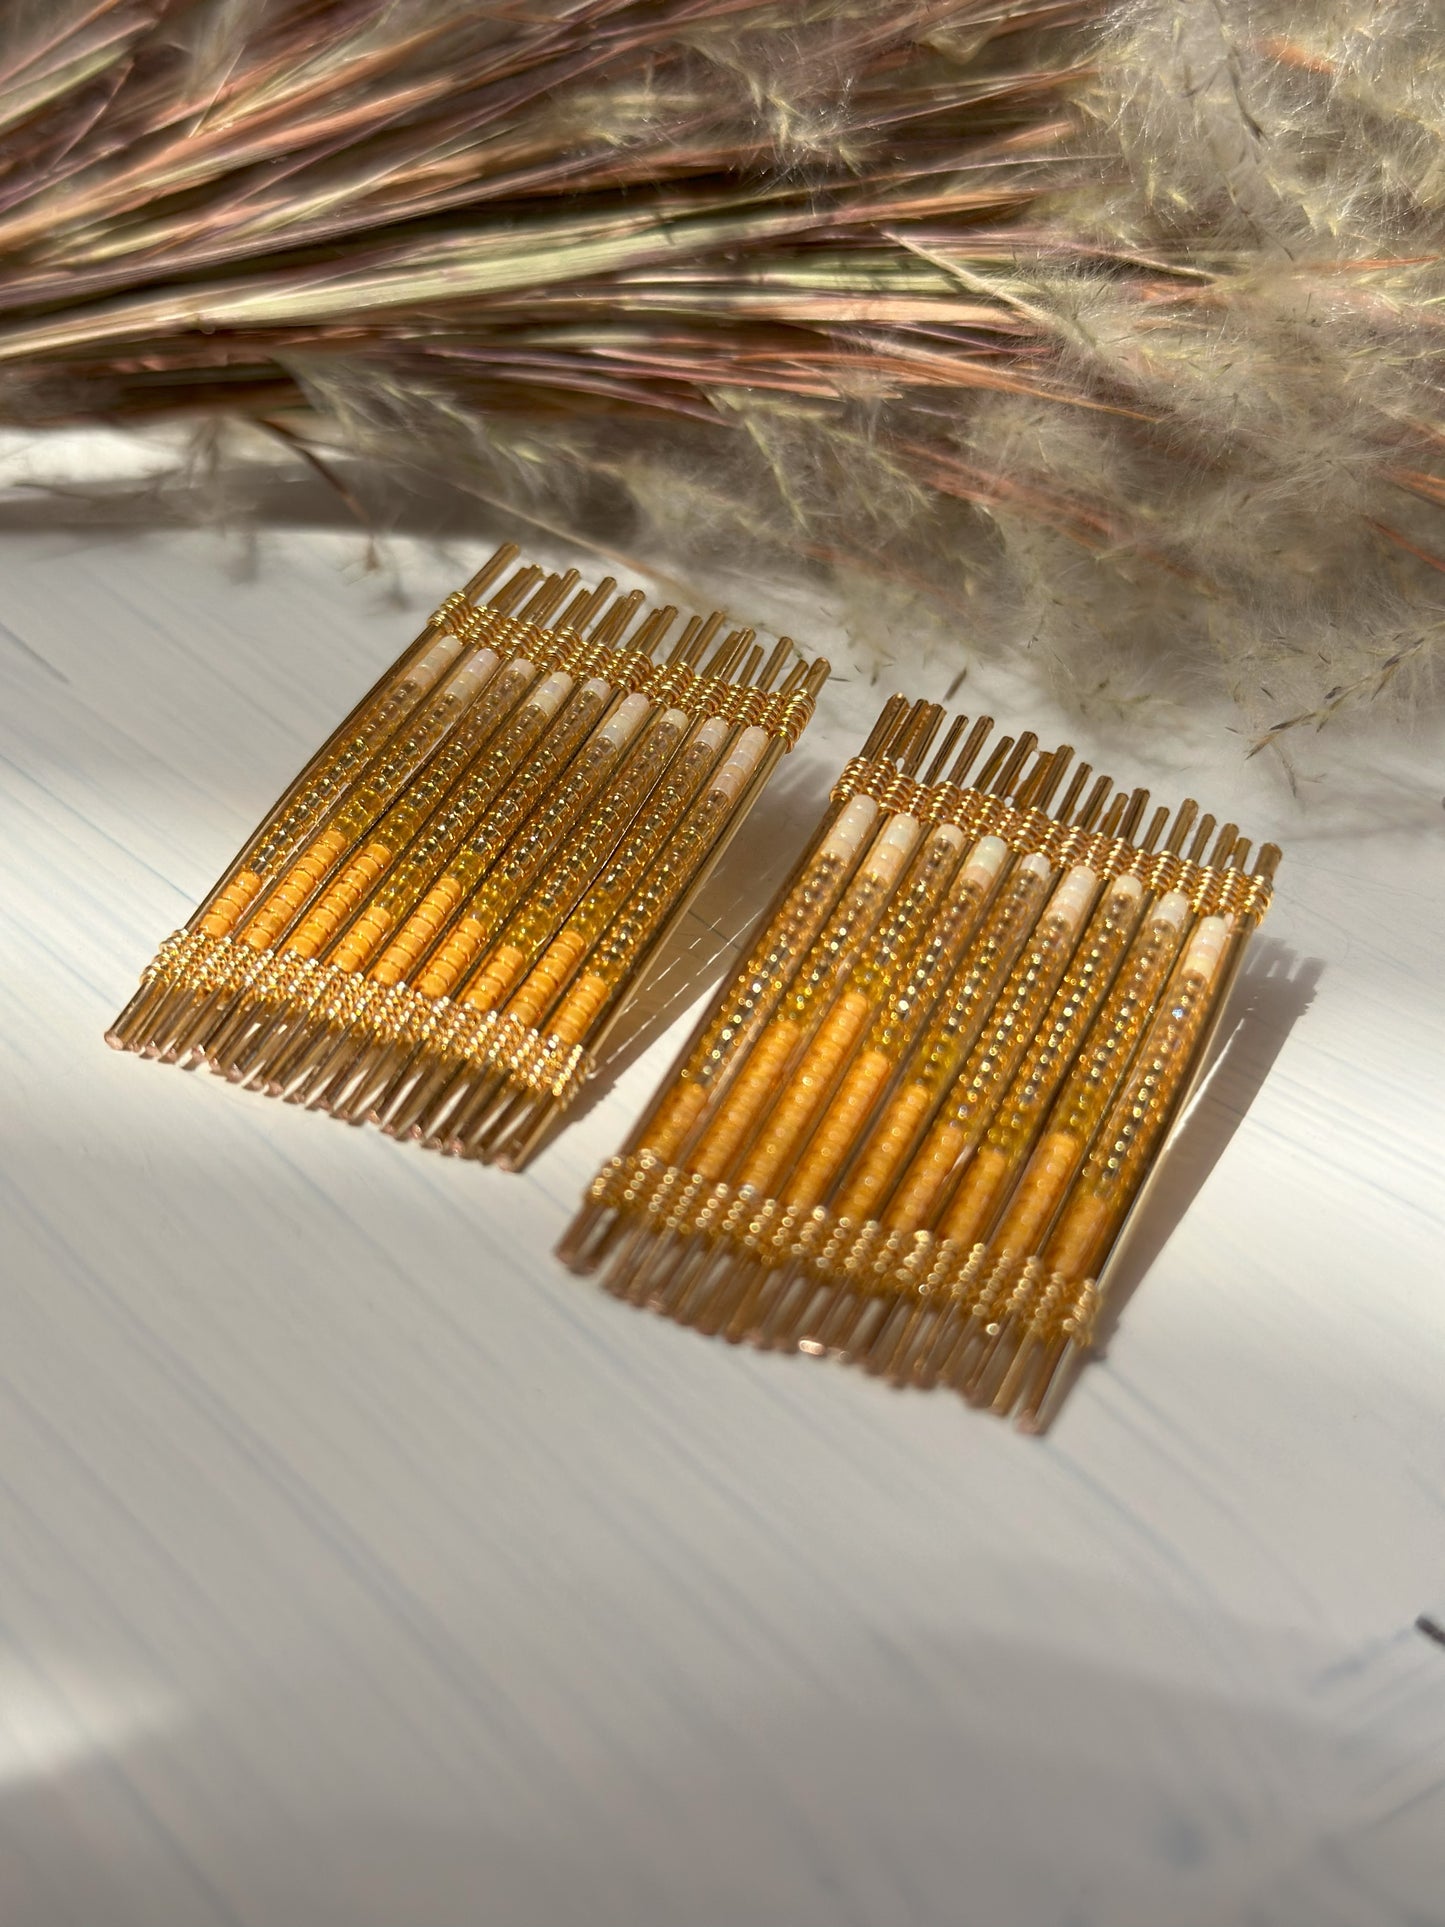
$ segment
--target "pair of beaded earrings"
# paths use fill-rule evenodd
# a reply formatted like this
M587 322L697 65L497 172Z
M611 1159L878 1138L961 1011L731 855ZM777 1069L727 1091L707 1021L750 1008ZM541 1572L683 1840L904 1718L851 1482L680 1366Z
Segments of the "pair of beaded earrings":
M1028 735L997 737L992 718L956 718L931 758L945 712L892 697L746 955L621 1153L600 1173L560 1250L575 1271L602 1269L608 1290L714 1335L849 1359L899 1384L947 1384L1035 1429L1096 1329L1105 1266L1203 1059L1249 937L1267 910L1279 851L1251 845L1189 800L1171 812ZM509 545L438 609L421 635L301 772L185 927L161 947L108 1041L441 1149L519 1169L553 1129L692 894L809 718L829 666L710 616L678 624L678 611L523 565Z

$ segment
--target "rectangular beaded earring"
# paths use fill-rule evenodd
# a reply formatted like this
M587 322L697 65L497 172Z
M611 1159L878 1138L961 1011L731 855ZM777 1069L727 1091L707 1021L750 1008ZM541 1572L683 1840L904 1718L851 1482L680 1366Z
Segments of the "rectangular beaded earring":
M786 637L767 651L745 627L724 634L722 614L688 620L670 645L677 609L641 610L641 593L618 596L612 580L581 589L576 571L547 577L508 544L436 611L421 634L288 788L183 930L166 941L107 1037L117 1048L213 1071L230 1081L450 1151L518 1168L532 1155L595 1066L596 1052L708 869L808 720L829 665L801 661Z
M573 1270L598 1270L614 1294L729 1340L841 1357L900 1384L945 1385L1037 1429L1066 1366L1092 1343L1111 1250L1198 1069L1249 937L1267 910L1279 851L1266 845L1251 869L1250 844L1187 801L1171 813L1080 766L1067 746L1043 752L1033 734L993 742L993 719L957 719L924 778L917 774L943 713L895 696L834 789L830 808L747 957L619 1155L598 1176L560 1251Z

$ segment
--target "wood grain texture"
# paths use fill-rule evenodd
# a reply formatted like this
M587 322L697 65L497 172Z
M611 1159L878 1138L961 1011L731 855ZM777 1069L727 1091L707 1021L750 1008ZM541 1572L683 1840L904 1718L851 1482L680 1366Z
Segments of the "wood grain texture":
M910 1397L821 1364L739 1353L620 1307L562 1273L548 1254L582 1188L677 1048L679 1027L794 850L877 692L844 682L700 901L621 1068L524 1179L474 1170L105 1050L100 1035L157 942L183 917L297 763L457 577L404 543L406 613L354 572L355 542L326 533L269 538L251 579L232 580L209 536L0 535L0 1908L5 1927L1309 1927L1438 1927L1445 1918L1445 1653L1412 1623L1445 1607L1442 959L1445 938L1439 815L1348 833L1289 805L1225 742L1216 768L1167 775L1287 845L1279 901L1246 984L1246 1020L1218 1065L1141 1245L1148 1276L1051 1436L1034 1444L942 1397ZM1032 722L1040 705L998 671L973 699Z

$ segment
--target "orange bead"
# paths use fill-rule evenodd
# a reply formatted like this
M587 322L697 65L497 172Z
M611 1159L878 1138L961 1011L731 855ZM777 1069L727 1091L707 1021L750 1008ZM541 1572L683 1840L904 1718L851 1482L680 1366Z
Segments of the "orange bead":
M894 1063L883 1051L873 1050L864 1052L849 1069L838 1092L819 1125L797 1170L784 1189L785 1201L809 1208L819 1201L851 1151L876 1100L893 1073Z
M286 946L287 951L308 958L315 958L331 943L337 932L374 888L391 859L392 850L383 843L373 842L349 862L302 923Z
M707 1105L708 1093L702 1084L686 1082L679 1085L671 1092L658 1115L648 1129L639 1148L647 1150L668 1161L673 1160L682 1144L691 1133Z
M573 1045L583 1042L611 993L611 987L604 978L588 971L579 978L568 993L561 1007L545 1026L546 1034Z
M978 1241L991 1218L1009 1170L1009 1158L987 1144L980 1148L965 1174L948 1214L948 1234L970 1248Z
M419 980L417 987L426 996L440 997L448 994L476 957L486 937L486 928L477 918L465 917L459 921Z
M259 873L245 869L230 881L201 921L199 927L208 936L219 938L227 935L250 907L263 886L263 879Z
M484 970L466 992L463 1001L467 1006L484 1011L492 1009L502 1002L525 968L526 955L518 946L503 944L497 947Z
M509 1014L528 1027L535 1028L590 946L581 932L564 929L550 944L510 1002Z
M862 1221L872 1218L879 1202L892 1183L932 1102L926 1085L914 1082L898 1092L886 1109L859 1164L834 1208L836 1216Z
M370 974L374 980L392 986L408 977L419 959L430 946L460 897L462 887L453 877L444 877L429 892L382 955L372 967ZM379 914L373 910L368 915Z
M347 971L360 971L384 941L393 923L390 913L376 905L370 905L361 915L336 946L328 961Z
M869 1000L860 992L844 991L820 1028L809 1056L815 1049L823 1058L841 1062L858 1038L871 1012Z
M1082 1149L1079 1139L1070 1132L1054 1131L1043 1137L1026 1167L994 1240L998 1246L1030 1255L1035 1252L1072 1181ZM945 1235L951 1235L948 1220L944 1220Z
M789 1084L776 1103L760 1137L740 1175L740 1182L768 1191L793 1152L801 1142L869 1014L869 1002L857 992L846 993L822 1025Z
M1070 1281L1081 1280L1095 1270L1110 1233L1112 1212L1108 1202L1090 1193L1084 1193L1074 1199L1067 1209L1055 1235L1050 1239L1045 1259L1048 1268Z
M322 833L293 865L262 905L242 934L242 940L255 949L268 948L291 921L349 845L349 840L342 831L332 829Z
M932 1217L947 1181L967 1143L967 1133L958 1125L944 1121L935 1125L907 1170L898 1191L886 1213L884 1221L890 1229L911 1230L925 1226Z
M756 1121L776 1089L777 1081L800 1038L798 1026L786 1018L773 1019L757 1042L722 1107L689 1161L689 1168L708 1178L720 1178L729 1170Z

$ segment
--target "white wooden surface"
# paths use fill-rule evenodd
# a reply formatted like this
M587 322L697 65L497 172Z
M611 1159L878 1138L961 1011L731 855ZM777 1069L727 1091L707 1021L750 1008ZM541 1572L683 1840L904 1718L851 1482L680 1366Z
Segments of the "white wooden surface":
M1242 1026L1188 1127L1190 1148L1147 1230L1153 1267L1049 1438L1032 1443L944 1397L902 1396L826 1364L742 1354L619 1307L558 1270L548 1254L576 1198L675 1049L683 1013L795 844L878 692L844 683L707 895L661 1001L674 1017L523 1180L477 1171L105 1050L100 1035L140 970L311 745L466 569L399 545L410 609L400 614L357 569L349 536L269 538L252 578L236 581L210 535L0 536L0 1264L0 1922L21 1927L1335 1927L1438 1927L1445 1919L1445 1652L1412 1623L1445 1608L1442 1223L1442 816L1427 742L1398 752L1414 783L1364 828L1331 824L1328 785L1297 810L1226 742L1195 788L1289 851ZM996 670L969 687L1027 721L1039 708Z

